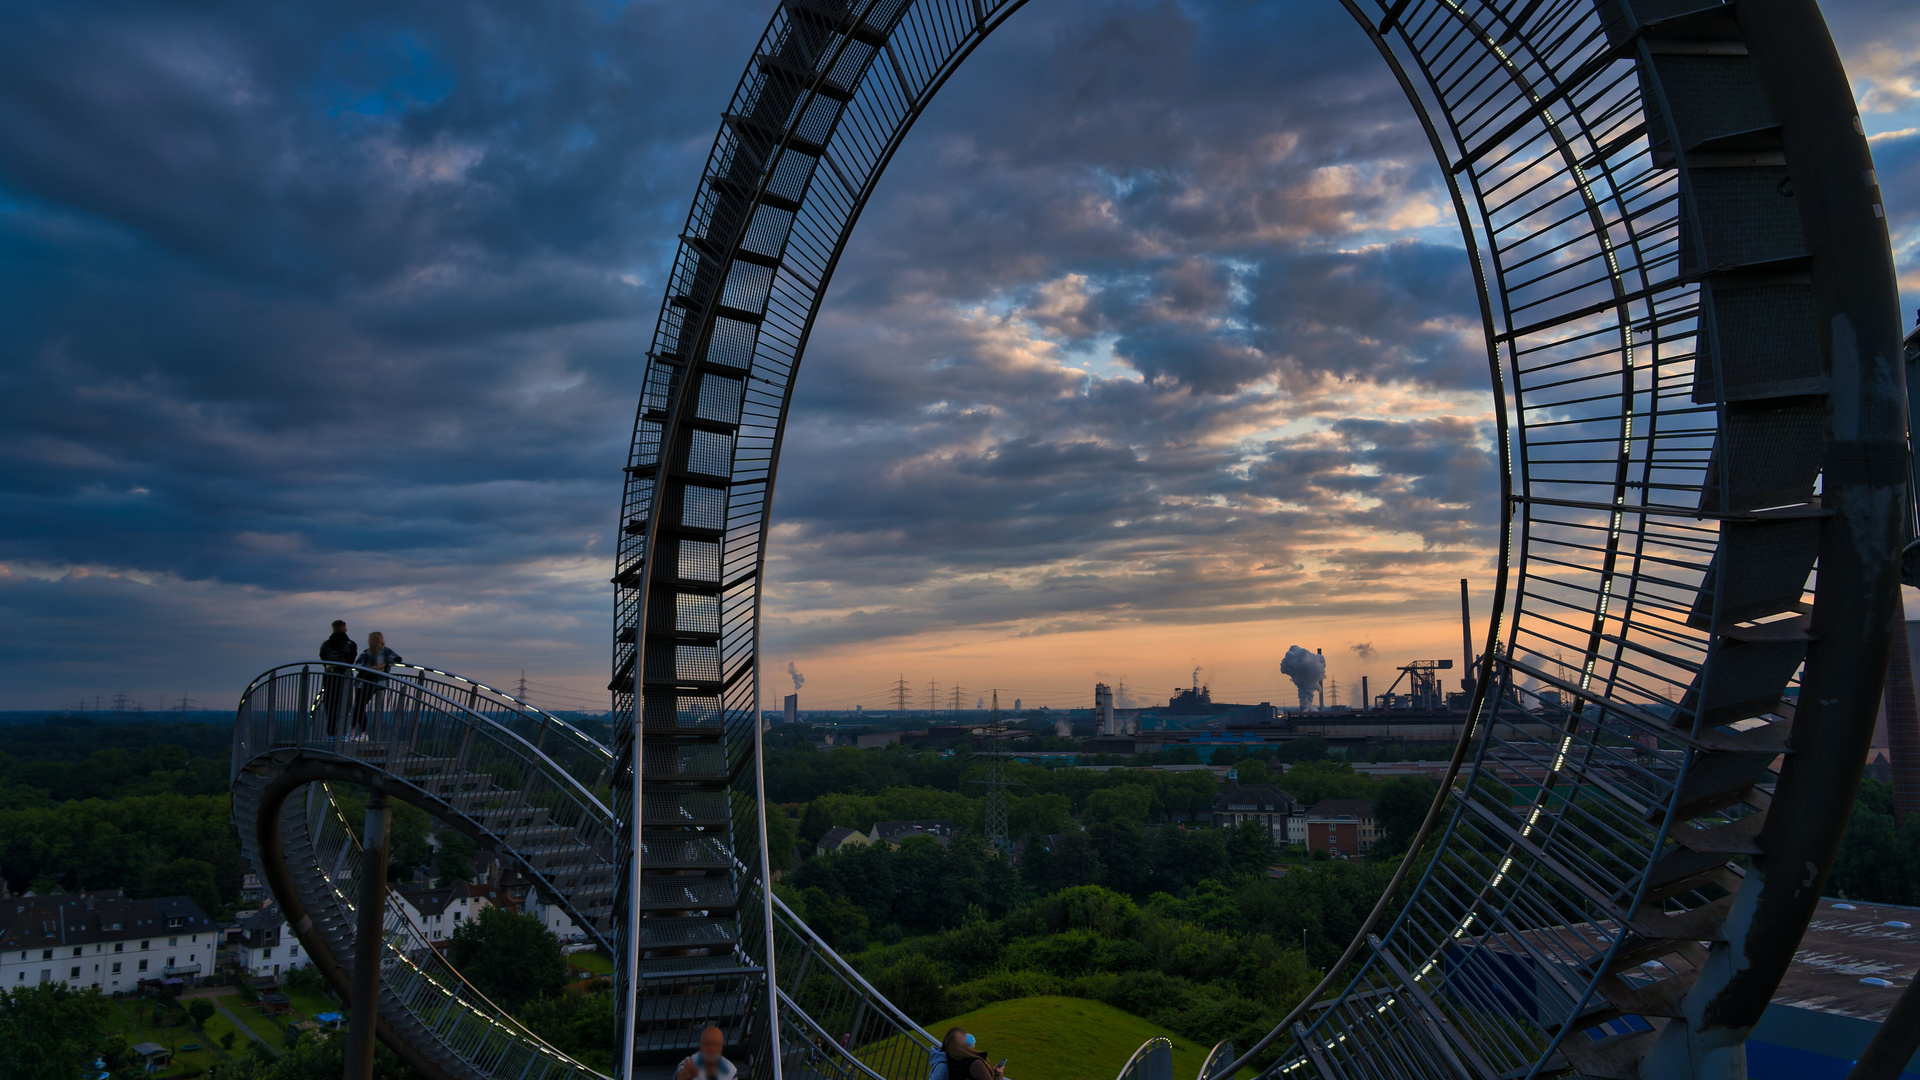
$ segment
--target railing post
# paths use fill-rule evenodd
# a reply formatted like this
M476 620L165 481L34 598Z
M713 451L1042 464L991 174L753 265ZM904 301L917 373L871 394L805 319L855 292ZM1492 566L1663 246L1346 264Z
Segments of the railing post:
M354 943L350 1025L346 1043L343 1080L371 1080L373 1067L386 892L386 870L389 854L391 809L388 794L377 788L371 790L365 820Z

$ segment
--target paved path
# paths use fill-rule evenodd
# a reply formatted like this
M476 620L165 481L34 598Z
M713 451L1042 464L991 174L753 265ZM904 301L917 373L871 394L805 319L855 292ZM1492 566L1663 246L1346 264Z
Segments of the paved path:
M257 1042L272 1049L271 1045L240 1018L226 1007L225 1003L215 997L214 1003L219 1012L237 1028L241 1033Z

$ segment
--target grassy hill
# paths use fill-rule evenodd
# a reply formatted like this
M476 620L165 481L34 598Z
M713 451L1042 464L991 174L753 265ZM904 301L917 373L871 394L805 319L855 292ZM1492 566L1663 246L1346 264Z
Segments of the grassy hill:
M1007 1057L1008 1080L1112 1080L1134 1051L1148 1039L1161 1035L1173 1043L1173 1080L1188 1080L1196 1076L1209 1049L1131 1014L1099 1002L1069 997L1033 997L1003 1001L926 1027L937 1037L956 1024L975 1035L978 1047L992 1063Z

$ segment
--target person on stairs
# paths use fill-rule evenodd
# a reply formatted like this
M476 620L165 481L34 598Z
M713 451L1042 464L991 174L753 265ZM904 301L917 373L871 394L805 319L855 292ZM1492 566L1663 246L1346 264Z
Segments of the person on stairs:
M735 1080L736 1074L735 1066L721 1054L724 1048L724 1034L718 1026L710 1025L701 1032L699 1051L683 1060L676 1071L674 1080Z

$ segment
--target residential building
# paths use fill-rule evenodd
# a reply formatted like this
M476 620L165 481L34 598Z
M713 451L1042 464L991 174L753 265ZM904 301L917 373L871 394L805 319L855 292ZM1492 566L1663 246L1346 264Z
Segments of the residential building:
M882 822L877 822L869 835L871 842L884 843L896 848L906 840L919 836L930 837L943 848L950 844L954 834L954 822L950 819L925 819Z
M1351 856L1370 852L1378 836L1371 799L1327 799L1315 804L1304 815L1305 844L1309 850L1326 850L1333 854Z
M117 890L109 893L14 897L0 904L0 989L46 982L61 982L74 989L95 988L107 993L133 991L141 980L173 978L191 979L211 972L219 935L217 927L195 901L183 896L131 900Z
M825 854L839 851L846 847L869 844L873 841L865 834L847 827L834 827L826 832L816 844L816 853Z
M490 906L513 908L517 906L506 890L494 884L460 882L438 888L400 889L397 894L402 907L431 943L450 939L459 926L477 917L481 911Z
M563 906L547 902L524 873L512 866L504 866L495 878L497 889L520 911L537 919L564 944L586 941L588 936L571 918Z
M294 969L309 966L311 961L277 905L267 901L257 910L242 917L238 923L239 939L234 952L237 966L249 976L278 978Z
M1219 828L1232 828L1249 821L1266 827L1275 844L1301 842L1293 838L1290 826L1300 809L1292 795L1272 785L1233 783L1213 799L1213 825Z

